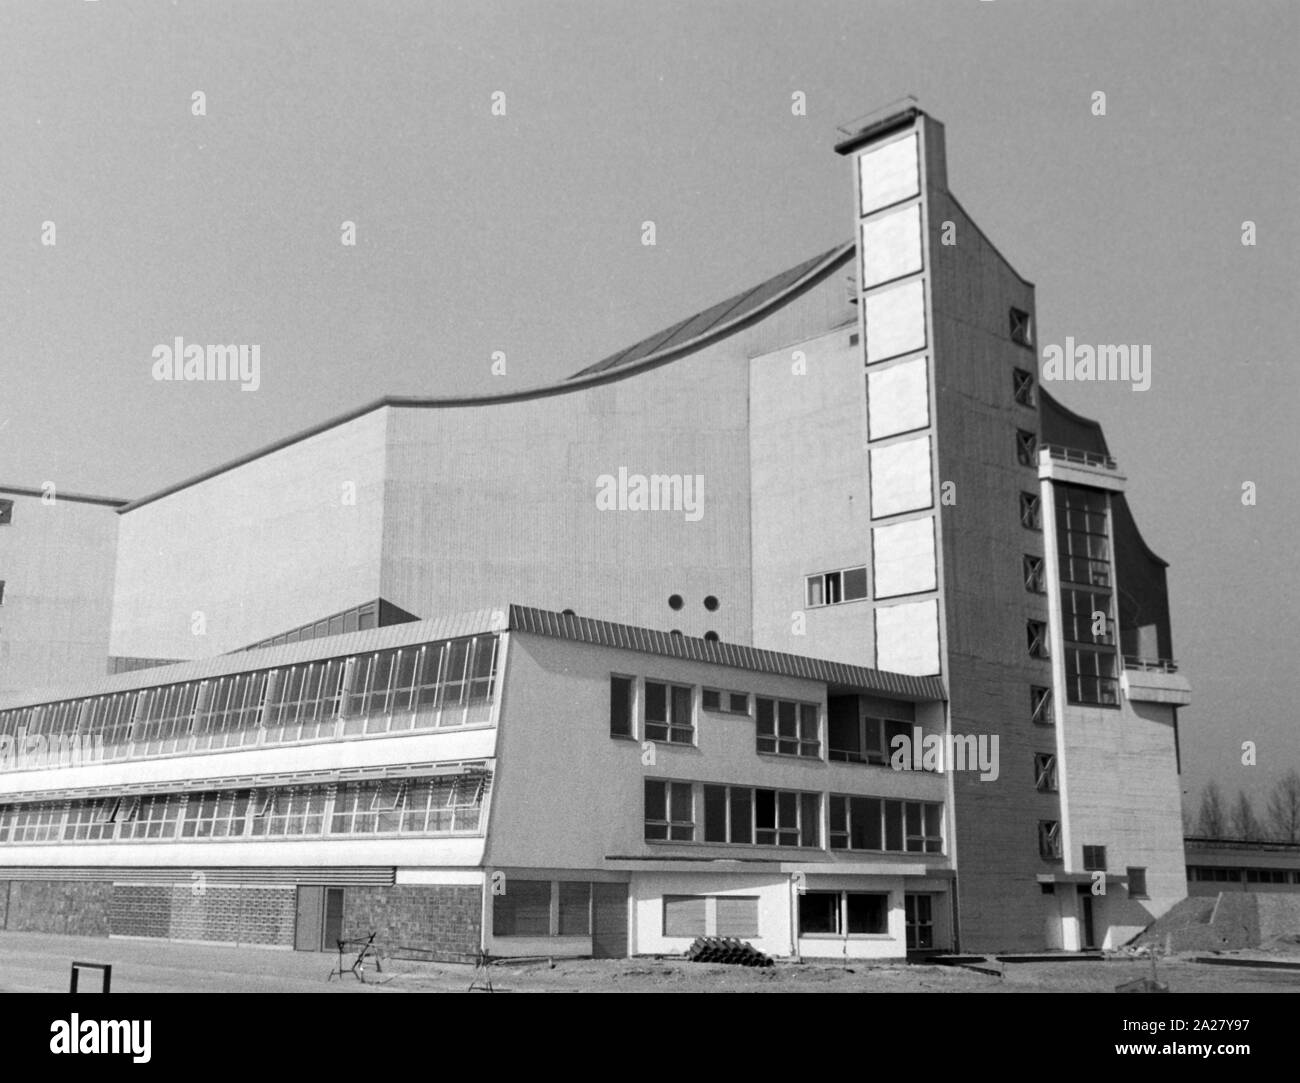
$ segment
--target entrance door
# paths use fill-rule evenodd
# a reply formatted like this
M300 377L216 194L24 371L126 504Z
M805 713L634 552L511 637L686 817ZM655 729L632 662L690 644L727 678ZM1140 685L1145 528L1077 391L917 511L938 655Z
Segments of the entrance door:
M1082 914L1082 939L1081 948L1086 950L1095 948L1096 944L1095 935L1094 910L1094 901L1090 888L1080 887L1079 892Z
M336 887L325 888L322 950L329 951L337 950L337 940L342 939L343 919L343 901L344 889Z
M317 886L299 886L297 890L297 903L294 950L309 951L321 951L324 888Z
M593 925L592 934L593 954L594 958L626 958L628 954L627 924L628 920L628 885L624 883L598 883L593 883Z

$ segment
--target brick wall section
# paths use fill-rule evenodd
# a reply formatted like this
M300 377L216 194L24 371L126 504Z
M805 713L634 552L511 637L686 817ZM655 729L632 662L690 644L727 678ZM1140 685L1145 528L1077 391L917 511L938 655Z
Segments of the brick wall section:
M75 883L51 881L12 881L9 885L7 910L4 927L12 931L29 931L84 936L106 936L109 931L111 885L106 883Z
M475 885L402 886L346 887L344 893L343 935L346 939L365 938L373 931L385 954L400 955L402 946L422 949L438 956L476 956L481 947L482 887Z
M196 894L193 883L170 885L115 885L113 892L112 933L119 935L256 944L293 946L296 896L293 887L245 887L204 885L202 893Z

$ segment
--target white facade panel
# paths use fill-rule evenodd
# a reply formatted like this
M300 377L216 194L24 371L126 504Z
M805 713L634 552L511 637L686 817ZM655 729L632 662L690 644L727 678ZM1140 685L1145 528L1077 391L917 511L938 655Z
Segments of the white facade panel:
M887 598L937 589L934 519L930 517L874 528L873 533L874 572L873 577L875 598Z
M877 518L930 508L933 504L933 491L931 471L930 437L924 436L870 449L870 458L872 517Z
M916 133L910 133L904 138L867 151L858 157L860 188L860 213L864 215L918 194L920 189Z
M902 210L861 223L860 251L862 288L866 289L923 270L923 262L919 203Z
M927 427L930 423L928 377L928 363L925 356L885 368L868 371L867 396L869 427L869 439L876 440Z
M865 327L867 363L871 363L922 349L926 346L924 282L917 280L865 297Z
M938 604L935 599L877 608L875 612L876 626L877 668L914 675L933 675L939 672Z

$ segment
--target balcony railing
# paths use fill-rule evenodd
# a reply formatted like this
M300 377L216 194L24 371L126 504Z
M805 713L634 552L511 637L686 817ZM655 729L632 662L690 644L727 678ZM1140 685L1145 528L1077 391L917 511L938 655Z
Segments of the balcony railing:
M1126 655L1123 658L1124 668L1128 670L1167 673L1176 673L1178 669L1177 663L1170 659L1149 659Z
M1048 452L1051 458L1066 462L1103 468L1109 470L1118 470L1117 462L1108 455L1051 444L1044 444L1043 448Z

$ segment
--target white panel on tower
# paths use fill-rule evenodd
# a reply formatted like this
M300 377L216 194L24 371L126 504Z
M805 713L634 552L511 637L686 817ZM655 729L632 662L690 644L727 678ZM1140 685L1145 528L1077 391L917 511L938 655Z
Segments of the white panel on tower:
M933 590L937 587L934 520L932 516L873 529L874 581L876 598L887 598Z
M861 223L860 245L862 290L868 289L881 284L922 270L923 262L919 203L902 210Z
M916 133L911 133L904 138L866 152L858 158L861 198L860 214L864 215L918 194L920 189Z
M871 363L924 348L926 344L923 280L917 280L865 297L865 325L867 362Z
M933 506L930 448L929 435L870 449L870 472L871 514L874 519L911 511L928 509Z
M867 380L867 394L869 439L876 440L929 426L928 364L925 356L885 368L869 370Z
M877 608L875 612L876 644L876 669L914 675L932 675L940 673L938 622L938 603L936 599Z

